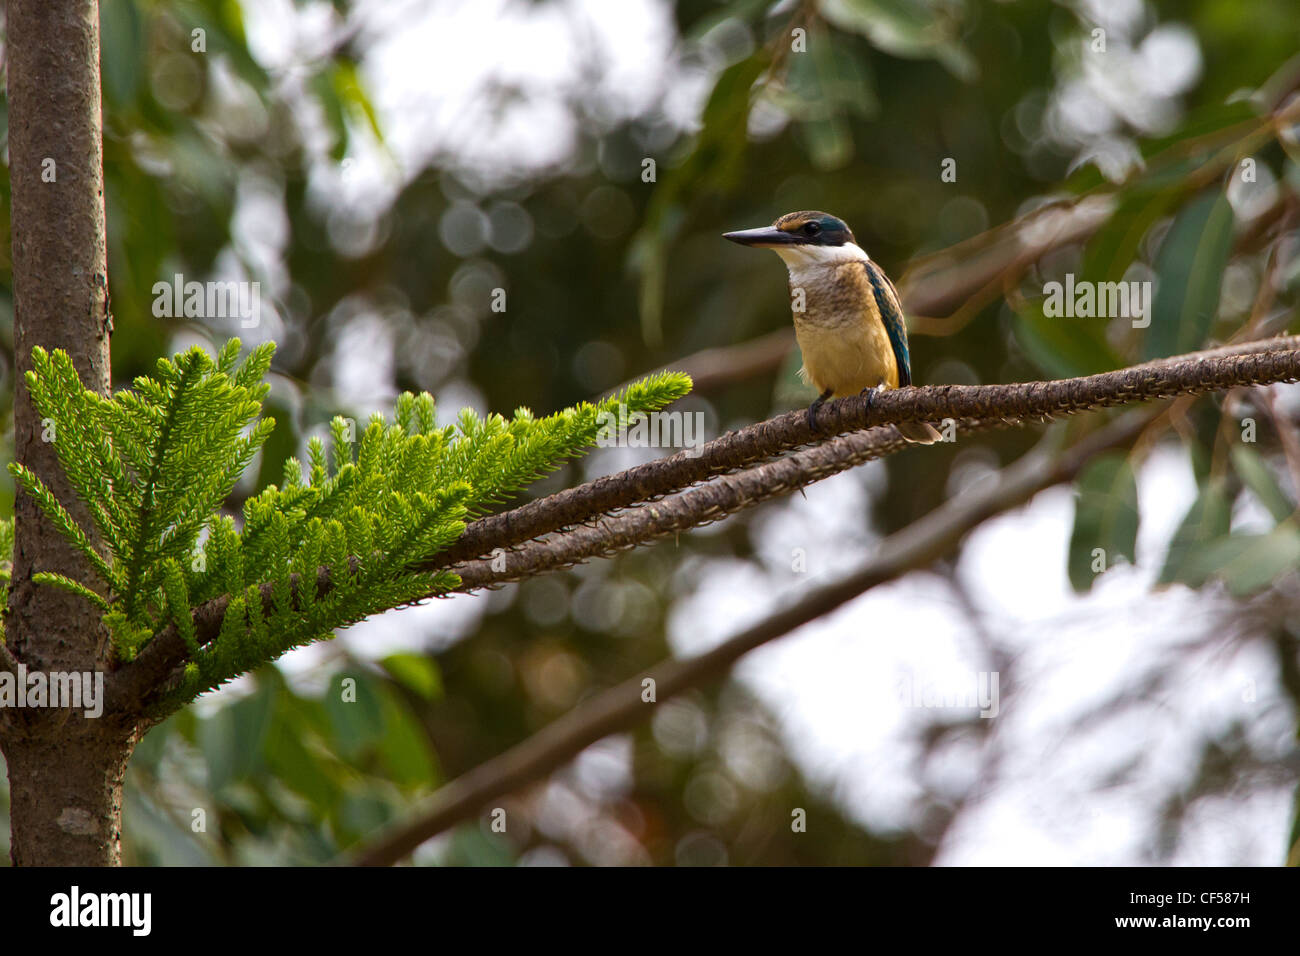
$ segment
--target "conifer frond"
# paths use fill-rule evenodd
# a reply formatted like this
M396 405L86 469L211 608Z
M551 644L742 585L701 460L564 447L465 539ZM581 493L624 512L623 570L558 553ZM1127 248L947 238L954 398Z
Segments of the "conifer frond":
M271 485L245 502L240 525L218 510L275 425L260 416L273 349L262 345L239 363L239 340L230 340L214 358L198 348L159 361L154 374L107 399L83 388L67 354L36 349L26 382L64 470L108 551L105 557L48 487L22 464L10 471L64 536L86 557L108 594L58 574L38 574L37 581L72 591L101 606L119 658L130 659L160 630L173 624L191 652L182 683L166 704L172 708L281 654L376 613L435 595L458 583L450 572L416 572L409 568L453 543L470 520L595 443L603 412L645 412L667 405L690 389L686 376L661 372L594 406L586 403L540 420L522 408L509 420L462 410L455 426L438 426L433 396L402 394L390 419L374 415L358 435L342 417L329 424L329 445L316 438L308 443L306 464L291 458L280 486ZM201 646L192 619L193 608L221 597L228 598L218 638ZM0 523L0 546L12 546L12 526ZM329 587L317 587L321 573L329 573Z
M36 475L23 465L14 463L10 469L17 483L33 497L38 505L59 531L89 562L105 581L114 585L118 584L115 574L103 557L95 550L86 534L52 493Z
M56 586L82 597L95 605L104 611L109 611L109 604L102 596L84 585L64 575L50 572L39 572L33 575L33 579L36 583Z

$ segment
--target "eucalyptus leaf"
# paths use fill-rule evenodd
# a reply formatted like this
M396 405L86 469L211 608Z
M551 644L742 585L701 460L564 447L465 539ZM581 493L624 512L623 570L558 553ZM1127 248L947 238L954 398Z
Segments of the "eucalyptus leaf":
M1233 239L1234 218L1231 206L1222 191L1209 191L1195 199L1180 211L1161 245L1156 261L1157 283L1152 310L1151 324L1146 333L1144 358L1151 359L1189 352L1201 347L1208 337L1217 313L1223 275Z
M1069 548L1068 567L1072 586L1079 592L1089 592L1098 573L1094 569L1100 561L1101 570L1109 570L1121 556L1131 564L1136 561L1136 542L1139 520L1136 480L1127 455L1113 453L1096 458L1083 470L1076 482L1076 506L1074 526Z

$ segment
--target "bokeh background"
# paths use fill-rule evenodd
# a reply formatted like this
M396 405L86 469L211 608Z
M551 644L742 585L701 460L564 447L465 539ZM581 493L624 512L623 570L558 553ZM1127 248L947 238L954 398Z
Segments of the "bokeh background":
M791 341L784 269L775 257L727 244L719 234L809 207L840 215L908 296L917 384L1013 382L1082 374L1295 326L1298 238L1300 25L1292 0L535 0L299 2L284 0L104 0L101 13L114 379L124 385L162 354L230 337L279 343L268 410L279 426L230 506L268 482L335 413L361 420L406 389L433 391L448 422L458 409L554 411L662 366L690 368L699 384L681 408L704 413L710 436L807 403ZM600 742L563 770L506 799L508 832L472 820L420 848L422 864L1284 864L1295 841L1300 537L1300 393L1281 386L1182 403L1135 446L975 531L952 560L910 575L747 657L730 678L659 706L642 729ZM901 452L706 529L564 573L388 614L286 657L180 713L143 740L129 771L123 858L134 864L308 864L332 861L409 812L421 796L545 726L591 694L670 654L696 653L859 563L887 534L982 481L1041 440L1045 425ZM1154 323L1044 317L1043 284L1065 276L1157 281ZM175 276L261 282L261 324L153 317L153 284ZM13 370L7 173L0 183L0 410L11 455ZM530 491L539 495L664 452L607 448ZM999 715L931 704L989 671L999 673ZM1034 227L1049 205L1081 224L1074 231ZM338 702L342 677L360 682L359 704ZM1094 546L1111 556L1104 575L1089 567ZM807 833L791 832L793 809L807 810ZM206 810L207 832L191 832L194 809ZM1067 442L1102 418L1069 425Z

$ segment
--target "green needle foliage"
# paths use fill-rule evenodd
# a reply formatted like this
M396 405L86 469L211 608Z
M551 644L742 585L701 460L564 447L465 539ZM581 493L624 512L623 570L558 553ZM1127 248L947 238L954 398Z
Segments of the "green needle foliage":
M522 408L509 420L463 410L456 425L437 427L433 396L402 394L391 422L375 414L358 437L346 419L333 419L329 451L320 439L310 441L306 464L290 458L282 482L246 501L240 522L220 512L221 504L274 427L274 420L260 417L273 346L260 346L239 364L240 342L232 339L214 359L198 347L158 362L156 373L107 399L83 388L67 354L36 349L26 383L65 472L108 552L96 551L89 534L41 480L21 463L9 470L69 542L85 557L99 581L77 581L60 574L40 573L35 580L74 592L102 609L119 660L130 660L161 630L172 624L189 646L190 659L182 685L168 698L174 707L295 647L376 613L445 592L459 582L452 573L413 571L411 567L455 542L467 523L595 442L602 413L644 413L667 405L689 391L690 378L678 373L657 374L594 406L586 403L540 420ZM229 598L217 639L200 647L191 617L195 606L224 596ZM0 526L1 555L12 551L12 523Z

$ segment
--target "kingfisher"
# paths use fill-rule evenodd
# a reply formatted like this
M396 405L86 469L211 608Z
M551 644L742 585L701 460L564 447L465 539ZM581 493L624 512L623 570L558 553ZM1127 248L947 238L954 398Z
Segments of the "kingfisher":
M770 226L725 233L724 238L743 245L774 250L788 267L794 327L803 358L802 377L821 392L808 408L808 422L815 432L817 412L827 399L911 385L911 371L906 329L900 296L882 269L869 258L843 220L822 211L798 211L781 216ZM894 425L907 441L928 444L941 440L940 434L929 424L919 422Z

